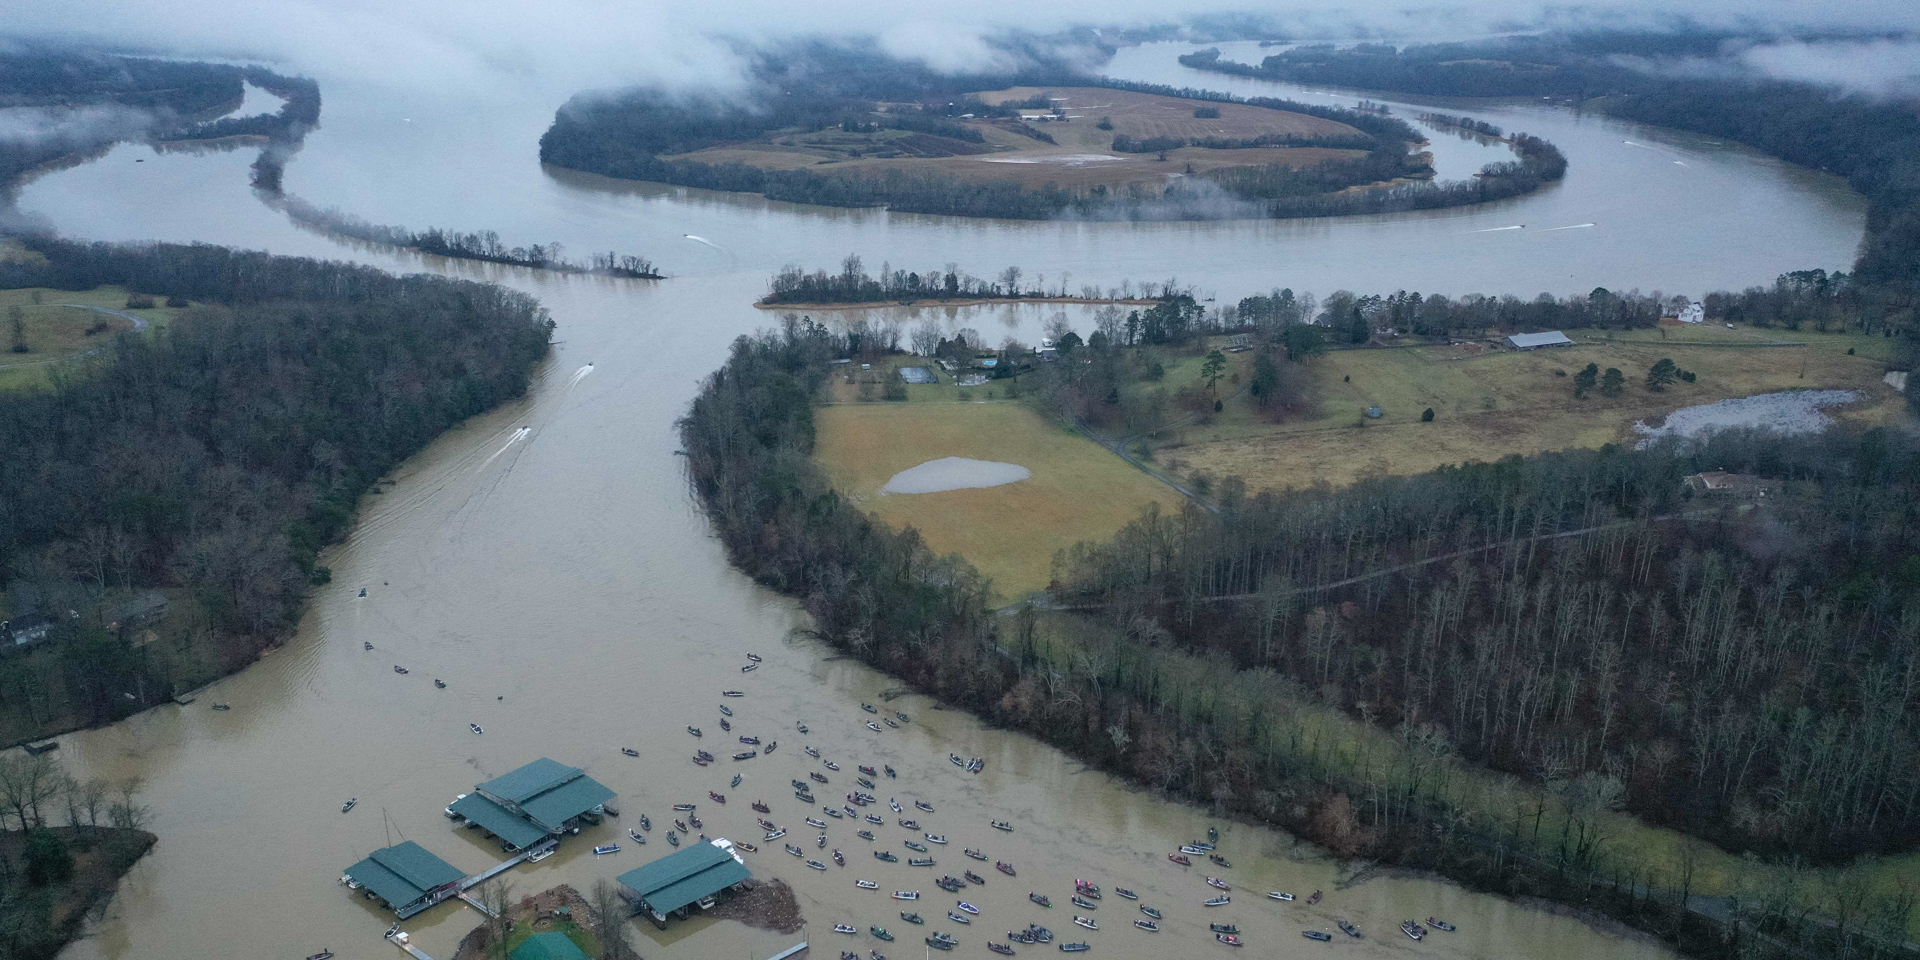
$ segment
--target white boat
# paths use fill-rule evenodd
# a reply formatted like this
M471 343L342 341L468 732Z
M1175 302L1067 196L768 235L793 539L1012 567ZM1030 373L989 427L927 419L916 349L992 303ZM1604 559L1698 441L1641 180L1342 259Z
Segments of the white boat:
M620 848L618 844L608 844L594 847L592 852L596 855L605 855L619 852Z
M856 887L863 889L877 889L878 885L876 882L862 879L856 881Z
M918 891L895 891L891 897L897 900L915 900L919 899L920 895Z
M925 833L925 839L936 844L945 844L948 842L944 836Z
M1076 916L1072 919L1075 924L1087 929L1095 930L1099 929L1096 922L1084 916Z

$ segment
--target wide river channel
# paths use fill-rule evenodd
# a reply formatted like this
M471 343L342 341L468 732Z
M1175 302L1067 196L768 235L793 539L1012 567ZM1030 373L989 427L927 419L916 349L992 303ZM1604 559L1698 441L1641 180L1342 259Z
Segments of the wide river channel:
M899 770L875 792L937 807L918 819L950 840L933 871L906 867L905 831L889 824L870 845L842 820L826 831L849 865L816 873L767 842L748 866L796 887L809 927L792 937L709 920L631 928L648 960L766 957L805 936L820 957L883 946L864 933L874 923L903 934L888 954L916 955L929 928L958 934L961 955L986 955L983 941L1036 920L1110 958L1180 957L1215 950L1206 923L1236 922L1256 956L1661 957L1666 948L1441 881L1387 876L1339 887L1343 867L1279 832L1219 822L1091 771L1055 750L911 695L891 702L913 722L874 734L858 706L892 686L887 678L789 634L803 622L794 605L734 572L689 497L672 425L732 339L771 320L749 305L783 263L830 267L848 253L923 270L951 262L986 277L1011 264L1078 287L1174 277L1224 301L1268 289L1572 294L1600 286L1683 293L1767 283L1785 269L1848 267L1863 227L1863 201L1837 181L1710 138L1640 127L1541 103L1472 104L1473 115L1558 142L1572 163L1566 180L1530 196L1482 208L1339 220L1128 224L977 221L807 207L542 169L536 143L558 102L550 95L431 96L371 78L324 82L324 120L286 171L289 193L381 223L497 230L511 243L562 242L574 257L605 249L649 255L673 278L635 283L439 261L349 244L296 227L248 189L249 150L191 154L128 146L29 184L19 205L76 238L199 241L492 279L539 295L558 322L557 346L528 397L443 436L364 505L353 536L324 556L333 573L287 645L183 707L167 705L108 728L62 737L61 759L79 776L142 777L160 842L67 959L296 958L328 946L347 960L397 955L379 936L391 918L336 883L343 867L404 836L473 873L501 859L497 848L449 822L440 809L475 783L544 755L582 768L620 793L622 815L509 874L521 892L612 877L667 851L660 831L671 803L700 801L708 833L759 842L748 800L764 797L812 856L813 834L786 782L820 768L803 743L844 765L821 800L849 790L856 762ZM1343 104L1359 96L1202 74L1174 62L1190 45L1160 44L1123 50L1107 68L1122 77ZM1203 910L1209 887L1165 856L1212 825L1220 828L1234 903ZM418 947L445 960L479 915L456 901L407 922ZM780 740L777 755L731 765L717 725L721 689L738 687L733 731ZM952 903L931 880L972 866L989 878L965 895L982 913L970 928L938 920ZM1506 150L1435 132L1441 175L1462 177ZM1033 337L1034 310L958 312L945 322ZM1096 933L1071 926L1074 877L1107 887ZM1111 887L1128 886L1166 913L1163 933L1139 932ZM920 888L928 928L903 925L888 890ZM1395 926L1432 914L1460 928L1413 945ZM1313 945L1300 932L1354 921L1367 937ZM687 725L703 726L719 766L693 767ZM1012 880L959 856L965 846L1017 864ZM1264 891L1328 892L1316 907L1270 902ZM654 843L636 848L624 835L642 812L655 820ZM986 758L984 774L963 774L947 754ZM1408 119L1428 106L1378 97ZM1256 46L1227 44L1228 57L1257 61ZM757 673L738 672L749 650L766 658ZM1028 904L1029 889L1052 895L1051 912ZM618 840L626 850L598 858L588 848ZM875 862L873 846L894 850L901 864Z

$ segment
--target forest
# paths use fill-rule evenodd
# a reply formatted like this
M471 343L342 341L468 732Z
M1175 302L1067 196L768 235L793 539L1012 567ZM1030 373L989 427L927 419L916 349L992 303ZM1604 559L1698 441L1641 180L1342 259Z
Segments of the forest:
M79 290L112 283L146 295L185 298L198 306L192 314L148 335L121 334L108 350L61 369L53 389L0 395L0 450L0 579L14 597L35 596L42 611L76 610L78 617L55 617L51 641L0 659L0 726L15 740L123 717L249 662L292 625L310 586L328 581L317 552L345 533L358 500L380 476L454 424L524 393L534 365L546 356L551 322L533 298L494 286L418 275L399 278L369 267L236 251L214 246L80 244L30 235L20 241L38 255L0 262L0 286ZM114 600L147 588L171 592L200 614L192 629L148 644L110 625Z
M1219 512L1149 513L1109 544L1084 546L1060 561L1061 594L1078 612L992 614L989 585L960 557L933 555L913 530L889 530L835 492L812 460L814 401L832 361L853 349L845 337L797 316L776 331L738 341L678 424L694 490L736 566L804 605L820 639L936 696L1166 793L1281 826L1342 854L1438 871L1495 892L1547 898L1606 913L1702 957L1891 957L1899 952L1912 899L1854 891L1830 918L1808 908L1824 881L1803 864L1913 843L1917 789L1911 692L1917 673L1914 538L1920 451L1909 438L1880 431L1790 439L1733 434L1694 444L1553 454L1278 496L1246 497L1233 480L1220 485ZM1698 910L1690 881L1612 842L1601 817L1621 805L1741 849L1798 854L1771 866L1798 878L1745 891L1723 915ZM1686 497L1680 478L1710 468L1747 469L1782 483L1780 496L1756 510ZM1458 781L1449 772L1454 754L1518 770L1539 791ZM1377 752L1325 736L1328 715L1355 715L1387 731Z
M1692 58L1715 58L1726 36L1704 32L1672 34L1602 33L1552 34L1459 44L1312 46L1283 52L1255 67L1197 53L1181 60L1189 66L1246 76L1443 96L1560 96L1626 119L1733 139L1789 161L1843 177L1869 201L1866 235L1844 294L1867 332L1898 331L1906 363L1920 353L1915 311L1920 302L1920 170L1909 159L1920 152L1920 113L1909 102L1759 76L1704 76L1683 70L1631 69L1623 64L1638 60L1656 67Z

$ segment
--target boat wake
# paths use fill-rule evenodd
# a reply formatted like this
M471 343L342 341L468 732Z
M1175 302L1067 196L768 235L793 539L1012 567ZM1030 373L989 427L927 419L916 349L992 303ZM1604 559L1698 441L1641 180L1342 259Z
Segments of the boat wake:
M476 472L482 470L503 454L516 443L522 441L531 434L531 428L523 426L515 430L502 447L486 459L476 468Z
M1538 232L1552 232L1577 229L1590 228L1596 226L1596 223L1589 222L1579 224L1543 229Z
M1488 228L1471 231L1473 233L1500 232L1526 229L1524 225L1511 225L1502 227Z

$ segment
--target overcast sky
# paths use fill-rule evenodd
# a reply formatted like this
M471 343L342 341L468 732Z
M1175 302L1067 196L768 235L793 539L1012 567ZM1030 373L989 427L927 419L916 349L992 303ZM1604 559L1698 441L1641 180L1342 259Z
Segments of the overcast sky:
M874 36L884 48L949 70L987 65L992 54L981 38L1006 30L1049 32L1075 24L1151 24L1195 15L1253 9L1302 34L1328 36L1374 34L1408 39L1559 26L1667 26L1684 19L1710 26L1768 30L1815 28L1920 30L1920 3L1913 0L1750 0L1633 0L1617 4L1546 5L1532 0L1492 0L1411 4L1382 0L1289 0L1248 9L1212 0L813 0L773 3L738 0L131 0L0 0L0 34L141 47L175 55L268 60L327 81L356 75L458 91L508 83L560 96L577 89L646 81L680 85L723 83L737 73L724 39L762 40L801 33ZM1910 44L1882 44L1868 49L1850 45L1753 51L1739 61L1755 68L1809 73L1830 81L1872 87L1915 72L1916 49Z

